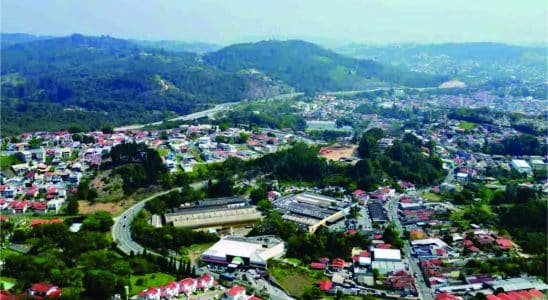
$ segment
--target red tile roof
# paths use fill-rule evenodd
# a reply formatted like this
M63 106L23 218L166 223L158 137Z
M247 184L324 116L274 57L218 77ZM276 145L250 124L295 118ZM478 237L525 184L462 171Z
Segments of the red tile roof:
M532 289L528 291L530 295L536 298L542 298L546 296L543 293L536 289Z
M455 300L460 298L450 293L438 293L440 294L436 294L436 300Z
M313 269L325 269L326 265L326 264L321 263L317 262L312 262L310 266Z
M38 219L32 220L30 225L33 226L35 226L45 224L63 223L63 219L57 218L55 219Z
M238 295L238 294L246 291L245 287L238 285L234 285L234 286L228 289L226 293L230 296L234 296Z
M512 242L508 239L502 238L500 238L496 240L496 242L501 248L506 249L512 248L513 246Z
M335 258L331 264L332 267L339 268L344 268L345 264L346 264L344 260L340 258Z
M332 282L329 280L322 280L324 281L319 281L318 283L320 290L324 291L328 291L330 290L332 286Z
M513 298L509 296L505 293L500 293L496 295L498 296L497 297L501 299L502 300L512 300Z

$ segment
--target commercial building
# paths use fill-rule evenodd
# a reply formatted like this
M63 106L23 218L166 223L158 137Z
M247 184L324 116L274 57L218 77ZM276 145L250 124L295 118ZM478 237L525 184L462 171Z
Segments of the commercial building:
M398 249L390 249L372 248L373 260L371 265L372 269L378 269L380 273L385 275L389 273L406 269L401 257L401 251Z
M274 205L282 215L282 219L293 222L312 233L316 231L320 226L332 224L343 218L345 214L344 209L350 205L331 197L304 192L304 193L283 197L273 202Z
M368 203L368 205L367 205L370 217L373 222L385 223L388 222L388 217L381 203L374 201Z
M538 279L534 277L516 277L518 278L500 279L485 283L494 291L501 290L505 292L519 291L522 290L536 289L542 291L548 290L548 285Z
M220 240L202 254L201 260L209 265L222 266L232 268L254 268L267 269L267 260L273 258L279 258L285 254L285 243L279 238L274 236L241 237L229 236Z

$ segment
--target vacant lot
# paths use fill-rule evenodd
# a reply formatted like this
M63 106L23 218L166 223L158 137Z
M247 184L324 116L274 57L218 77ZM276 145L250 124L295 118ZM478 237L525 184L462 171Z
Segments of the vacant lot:
M297 267L279 262L273 262L269 263L269 272L283 288L291 295L297 297L301 296L304 288L314 285L318 281L326 278L321 271L310 270L301 266Z
M123 182L122 178L118 175L112 177L112 170L107 170L109 171L102 172L91 181L90 186L98 191L98 195L97 202L116 202L120 201L124 199L124 193L122 188Z
M427 200L436 202L441 200L443 198L439 195L434 193L428 192L423 192L421 196Z
M83 200L78 201L79 205L79 212L82 214L90 214L99 211L106 211L115 216L120 214L128 208L134 203L134 199L128 199L115 203L99 203L91 204L87 201Z
M331 146L322 148L322 149L326 149L325 153L322 154L326 159L338 161L339 159L343 157L347 158L354 157L356 152L357 146L358 145L340 145L336 144Z
M194 264L204 251L211 247L214 243L213 241L212 243L194 244L188 247L185 247L182 252L183 256L187 256L190 261Z

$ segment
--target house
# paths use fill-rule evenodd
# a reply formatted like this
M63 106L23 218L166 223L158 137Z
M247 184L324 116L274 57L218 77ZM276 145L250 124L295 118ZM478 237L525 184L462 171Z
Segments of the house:
M197 280L196 280L192 278L186 278L180 281L179 282L179 292L180 294L185 293L183 294L189 295L195 292L197 287Z
M49 211L53 211L57 213L60 211L61 207L64 202L65 201L61 200L57 199L58 200L52 200L47 202L47 208Z
M49 299L60 298L62 293L62 290L56 286L53 285L48 283L36 283L31 285L31 287L27 290L28 295L35 299L45 299L46 297Z
M497 244L502 250L508 250L512 248L513 246L513 242L508 239L503 238L499 238L495 240Z
M158 288L151 287L139 293L137 299L142 300L160 300L161 298L161 290Z
M246 290L245 287L238 285L234 285L233 287L229 288L226 292L226 299L231 300L247 300Z
M197 279L197 288L200 289L205 290L210 288L214 286L215 284L214 278L208 273L205 274Z
M37 196L39 192L38 186L34 185L32 185L27 191L26 195L28 196L26 197L31 197L33 198Z
M33 202L31 205L35 213L40 214L46 214L48 210L47 208L47 204L46 204L42 202Z
M345 267L346 263L343 259L339 258L335 258L331 264L331 268L338 269L343 269Z
M29 202L27 201L13 201L12 203L11 201L12 212L15 213L25 213L27 210L29 206Z
M175 297L179 295L179 286L178 282L172 281L167 285L163 287L162 288L162 296L165 298L170 299Z
M385 283L391 285L392 289L408 291L409 292L415 292L414 284L414 280L412 276L406 273L408 272L405 271L400 271L392 273L387 279Z

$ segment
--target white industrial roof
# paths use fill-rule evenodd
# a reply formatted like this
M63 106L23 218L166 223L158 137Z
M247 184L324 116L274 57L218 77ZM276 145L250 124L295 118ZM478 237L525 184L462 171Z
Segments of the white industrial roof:
M373 249L374 255L374 260L401 260L401 253L399 249L387 249L375 248Z
M530 167L528 163L524 160L520 160L514 159L516 160L512 160L512 165L513 163L516 167L521 168L528 168Z
M226 255L229 255L242 257L249 258L256 250L261 248L260 244L249 243L245 242L226 239L221 239L205 252L202 254L204 255L220 257L226 257Z
M434 244L441 248L444 248L448 246L444 241L438 238L430 238L426 239L422 239L411 241L411 244L414 245L430 245Z

